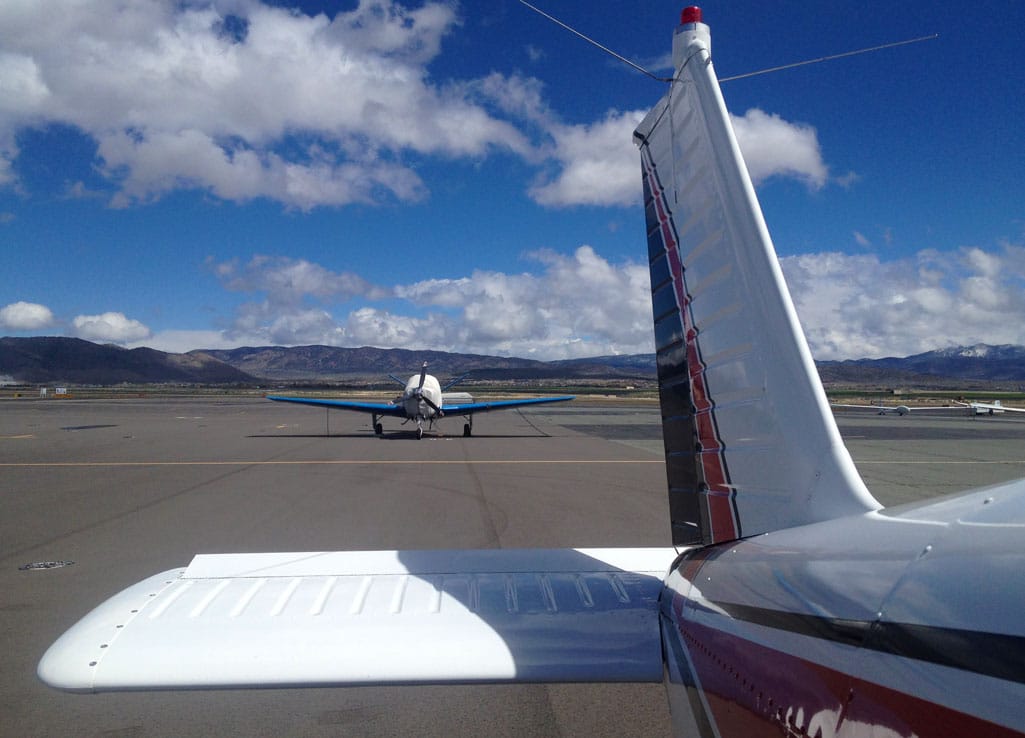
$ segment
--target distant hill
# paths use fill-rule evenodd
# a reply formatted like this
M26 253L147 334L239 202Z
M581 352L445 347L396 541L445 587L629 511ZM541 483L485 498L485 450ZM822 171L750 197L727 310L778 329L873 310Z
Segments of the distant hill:
M0 375L9 375L13 381L29 384L77 384L110 385L124 383L163 383L220 384L253 383L255 378L217 359L200 353L180 354L167 353L148 348L127 349L109 344L102 345L75 338L55 337L36 337L26 338L0 337Z
M423 362L427 360L430 373L440 376L470 374L471 379L494 381L573 378L655 378L654 355L613 356L546 362L527 359L434 351L418 351L369 347L351 348L315 345L294 347L248 347L226 350L204 350L200 353L211 356L254 376L277 380L327 380L380 379L391 373L404 378L418 371Z
M425 360L431 373L443 378L469 374L468 382L554 380L653 382L657 373L654 354L603 356L546 362L528 359L431 351L321 346L276 347L248 347L226 350L198 350L179 355L146 348L128 349L71 338L0 338L0 377L23 383L113 384L136 383L253 384L268 382L381 382L390 374L405 378L416 372ZM946 382L1025 382L1025 347L979 345L933 351L907 357L816 362L821 378L825 384L933 386Z
M210 356L254 376L278 380L320 380L331 381L374 378L381 379L392 373L405 377L418 371L423 362L427 360L430 373L442 376L457 373L473 372L475 376L482 370L508 371L518 375L545 368L544 362L523 359L429 351L415 351L403 349L385 349L372 347L350 348L319 345L290 347L246 347L224 350L203 350L189 353Z
M551 366L568 368L583 376L594 376L609 375L627 378L631 377L655 379L657 371L655 353L648 354L610 355L550 362Z
M992 382L1025 382L1025 347L1012 345L991 346L984 344L936 350L906 357L816 362L823 382L833 381L858 383L899 382L912 383L935 382L937 378Z

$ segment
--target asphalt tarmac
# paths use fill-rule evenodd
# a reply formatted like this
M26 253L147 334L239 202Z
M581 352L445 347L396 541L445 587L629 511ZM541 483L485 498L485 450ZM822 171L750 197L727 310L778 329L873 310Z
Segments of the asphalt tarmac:
M35 677L36 661L58 635L106 597L152 574L187 564L195 553L356 549L607 546L661 546L669 543L660 425L657 405L575 403L475 416L473 438L464 439L461 419L446 420L418 443L398 422L384 419L385 437L373 437L368 417L252 399L137 399L113 401L13 400L0 402L0 624L5 655L0 667L0 735L198 736L203 735L669 736L668 714L662 685L532 685L417 687L68 695L45 688ZM842 433L870 489L888 505L1025 476L1025 419L1014 417L943 417L844 415L839 418ZM22 565L50 561L74 561L60 568L21 570Z

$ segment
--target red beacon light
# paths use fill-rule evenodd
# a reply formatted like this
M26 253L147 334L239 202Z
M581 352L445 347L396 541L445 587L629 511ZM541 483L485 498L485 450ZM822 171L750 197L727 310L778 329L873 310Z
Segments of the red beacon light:
M690 6L685 8L684 8L681 14L681 25L683 25L702 22L702 12L700 7L696 6Z

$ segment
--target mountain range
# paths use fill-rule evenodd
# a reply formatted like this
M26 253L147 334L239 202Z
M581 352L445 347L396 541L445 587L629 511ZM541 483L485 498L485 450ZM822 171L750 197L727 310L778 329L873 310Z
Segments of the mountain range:
M216 384L251 383L255 378L202 352L180 354L168 353L148 348L129 349L109 344L98 344L76 338L56 337L36 337L24 338L0 337L0 383L106 385L125 383L161 383Z
M253 385L264 383L371 383L384 381L389 373L406 378L427 361L430 372L444 378L468 374L470 381L520 381L553 380L654 382L656 369L654 354L604 356L546 362L528 359L442 352L365 347L349 348L327 346L249 347L221 350L196 350L183 354L167 353L148 348L131 349L64 337L0 337L0 383L109 385L125 383L174 383L178 384ZM945 382L1025 383L1025 346L979 344L927 352L906 357L815 362L825 384L936 386Z
M923 381L935 383L937 379L956 379L965 382L979 381L986 382L1013 383L1025 381L1025 347L1014 345L998 345L976 344L971 346L963 346L940 349L901 358L891 357L876 359L866 359L816 362L823 382L860 382L873 381L873 377L919 383Z

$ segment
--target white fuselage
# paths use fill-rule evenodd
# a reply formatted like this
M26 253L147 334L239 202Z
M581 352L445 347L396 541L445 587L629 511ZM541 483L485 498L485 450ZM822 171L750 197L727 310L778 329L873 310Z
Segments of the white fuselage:
M1004 736L1021 734L1000 726L1020 725L1025 686L1020 657L1025 635L1021 622L1021 591L1024 584L1022 534L1025 523L1025 482L1019 481L915 507L867 513L769 533L715 547L697 549L670 573L662 599L662 623L668 661L668 687L676 729L685 736L689 727L707 720L718 725L722 736L812 735L833 738L861 736L949 735ZM687 691L699 683L703 699L693 703ZM703 706L702 717L690 712L695 703Z
M410 377L405 386L401 399L407 418L412 419L425 419L430 420L438 417L439 411L443 405L443 400L441 388L437 378L429 374L424 376L422 388L420 384L421 378L419 374ZM434 407L424 400L425 397Z

